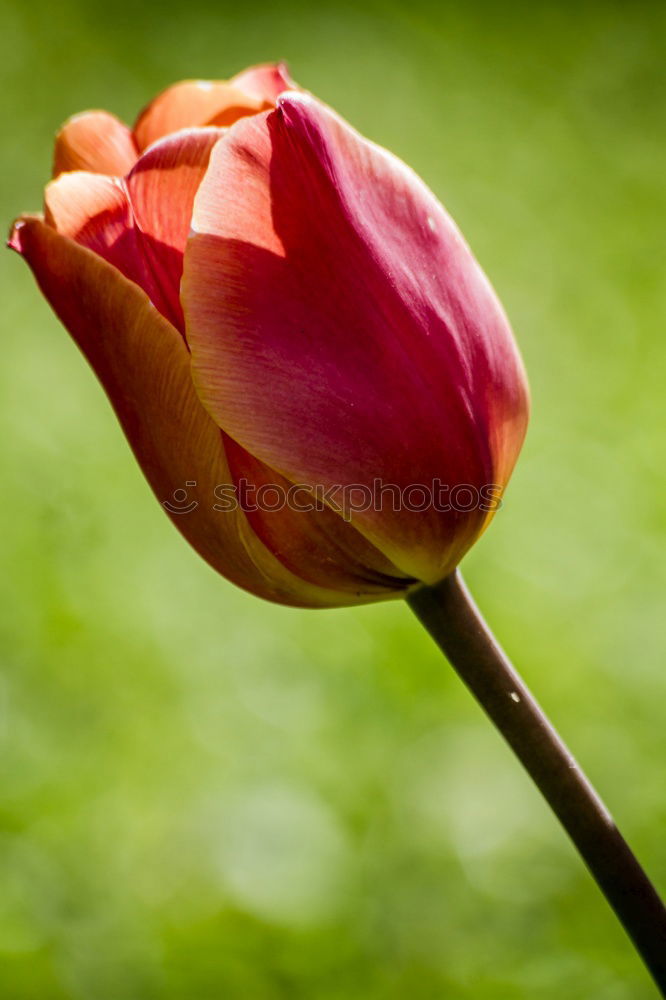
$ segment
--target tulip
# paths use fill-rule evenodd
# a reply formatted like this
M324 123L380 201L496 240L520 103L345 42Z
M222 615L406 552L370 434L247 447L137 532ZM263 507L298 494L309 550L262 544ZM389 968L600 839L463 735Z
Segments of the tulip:
M9 244L26 258L43 293L96 372L155 495L192 546L221 574L255 594L281 603L312 607L337 606L403 596L419 583L433 584L449 575L492 518L494 508L478 503L467 509L444 504L395 504L416 483L460 487L476 498L491 486L499 495L508 482L526 430L528 397L525 374L507 319L488 281L450 217L420 179L394 156L363 138L329 108L294 86L282 65L253 67L227 82L183 81L164 91L140 114L132 130L108 112L92 111L71 118L56 136L53 180L46 186L43 215L24 215L16 221ZM260 505L224 505L214 500L242 482L252 487L297 487L324 500L269 509ZM377 503L340 505L333 498L339 488L375 497L376 483L389 484Z
M666 990L666 909L599 798L487 628L455 569L494 514L494 505L434 502L434 486L467 491L472 498L502 495L527 430L528 394L525 374L505 313L453 221L425 185L396 157L363 138L326 106L297 88L280 65L253 67L227 82L184 81L163 92L141 113L132 130L110 114L98 110L71 118L56 136L53 180L46 187L43 216L22 216L14 225L9 244L26 258L43 293L98 375L151 487L189 543L221 574L264 599L305 607L341 606L403 596L516 754L556 814L633 940L657 984ZM254 493L281 490L294 501L279 505L228 501L248 488ZM430 488L430 503L404 503L410 491ZM355 490L373 502L352 503Z

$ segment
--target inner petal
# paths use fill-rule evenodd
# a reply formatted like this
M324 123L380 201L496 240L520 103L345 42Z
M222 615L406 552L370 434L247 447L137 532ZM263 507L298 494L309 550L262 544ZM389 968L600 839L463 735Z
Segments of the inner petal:
M133 215L134 222L147 264L156 282L168 294L171 320L184 333L184 322L179 295L183 266L183 255L190 228L194 198L205 173L212 148L223 134L223 129L211 128L189 129L167 137L153 145L138 161L125 180L125 187Z
M183 81L170 87L157 96L140 114L134 126L134 138L140 151L144 151L150 144L167 135L185 128L209 125L228 126L243 117L257 113L266 106L262 98L246 92L226 82L216 81Z
M88 111L74 116L67 121L56 135L54 151L53 176L57 177L62 172L80 170L120 177L130 171L139 154L130 129L114 115L104 111Z
M184 324L179 295L183 264L183 252L189 231L194 197L204 175L212 147L223 133L219 128L188 129L156 144L140 158L124 180L84 171L64 173L48 185L45 195L46 221L63 235L96 252L144 290L158 310L184 334Z

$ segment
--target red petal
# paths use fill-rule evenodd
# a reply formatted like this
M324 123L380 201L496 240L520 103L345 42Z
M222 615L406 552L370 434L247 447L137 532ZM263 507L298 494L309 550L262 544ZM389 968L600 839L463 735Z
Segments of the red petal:
M44 294L91 364L109 397L137 459L159 501L172 504L166 511L187 540L215 569L234 582L260 596L283 603L305 606L328 606L377 599L375 595L357 597L310 585L289 572L257 539L240 510L225 513L213 510L215 488L232 482L219 431L200 404L191 382L188 353L178 332L154 310L143 292L97 255L55 232L38 218L25 217L16 224L10 242L28 261ZM186 490L197 506L188 513L177 491Z
M228 126L244 116L253 114L264 108L264 101L226 82L216 81L184 81L173 85L161 93L141 112L134 126L134 137L140 152L162 137L185 128L209 125Z
M288 90L294 90L299 89L290 78L287 64L282 62L275 64L264 64L248 68L235 76L230 80L230 84L252 96L270 104L275 104L280 94Z
M122 176L129 172L136 161L138 153L132 134L128 127L114 116L104 111L91 111L76 115L66 122L56 136L54 154L53 177L65 171L83 170L103 174Z
M522 442L528 413L524 373L506 318L485 277L450 217L418 178L396 158L368 142L313 98L291 94L280 98L278 110L237 123L215 149L194 205L193 232L186 253L182 295L195 378L203 401L215 419L239 444L294 483L373 485L376 479L405 491L413 484L481 487L498 481L503 487ZM431 582L450 572L480 532L488 516L482 511L395 510L385 503L355 515L352 523L405 572Z

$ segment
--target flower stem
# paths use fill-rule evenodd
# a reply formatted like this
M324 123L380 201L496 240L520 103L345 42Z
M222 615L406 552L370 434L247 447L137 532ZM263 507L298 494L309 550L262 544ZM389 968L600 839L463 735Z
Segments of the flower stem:
M490 632L458 572L434 586L421 586L408 596L408 603L523 765L563 826L630 937L663 996L666 996L666 910L659 896L619 831L605 806Z

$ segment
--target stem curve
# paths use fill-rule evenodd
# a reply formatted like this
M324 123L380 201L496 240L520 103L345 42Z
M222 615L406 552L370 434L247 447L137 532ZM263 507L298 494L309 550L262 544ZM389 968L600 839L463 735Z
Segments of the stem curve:
M525 768L570 837L586 865L634 944L662 995L666 997L666 908L596 792L491 633L457 570L435 586L422 585L407 596L409 605Z

